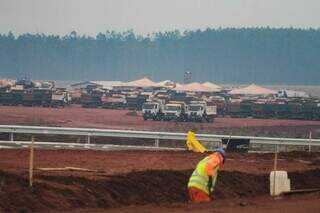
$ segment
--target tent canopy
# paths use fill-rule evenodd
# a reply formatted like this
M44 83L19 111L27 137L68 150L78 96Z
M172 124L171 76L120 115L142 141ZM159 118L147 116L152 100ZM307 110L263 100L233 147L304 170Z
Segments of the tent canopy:
M214 84L210 82L206 82L202 84L202 85L206 87L210 90L215 91L221 91L222 89L222 87L218 85Z
M158 87L173 88L176 86L176 83L170 80L166 80L162 81L157 83L156 82L154 86Z
M111 89L115 86L121 86L125 85L125 83L121 81L91 81L94 83L98 85L100 85L103 87L101 88L107 89Z
M143 78L138 80L131 81L126 84L128 86L143 87L143 88L147 87L151 87L156 85L157 84L148 78L146 77Z
M206 86L197 82L192 82L194 83L184 84L186 85L181 84L177 84L175 90L181 91L196 92L214 92L218 90L216 89L214 89Z
M253 84L250 85L242 88L234 89L229 92L229 94L247 95L267 95L276 94L277 92L273 90L263 87Z
M15 85L15 80L7 79L0 79L0 87L4 87L11 86Z

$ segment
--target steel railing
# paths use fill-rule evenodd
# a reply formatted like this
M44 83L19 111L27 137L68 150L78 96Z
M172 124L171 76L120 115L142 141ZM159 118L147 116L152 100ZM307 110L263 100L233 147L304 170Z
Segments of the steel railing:
M88 139L85 144L81 143L53 142L36 142L36 144L43 145L57 145L78 146L78 145L90 147L91 146L95 146L96 144L91 143L91 137L112 137L131 138L154 139L155 143L155 147L159 147L160 143L160 140L174 140L185 141L187 134L185 133L161 132L142 131L122 130L104 129L82 128L51 127L33 126L2 125L0 125L0 133L8 133L10 136L7 141L1 141L2 144L9 144L13 142L23 144L27 144L31 142L21 141L19 142L14 140L14 135L17 134L46 135L63 135L84 136ZM264 137L242 136L226 135L204 134L196 134L196 137L201 141L222 143L222 139L246 139L250 140L250 144L282 145L297 146L309 146L309 150L313 146L320 146L320 139L282 138Z

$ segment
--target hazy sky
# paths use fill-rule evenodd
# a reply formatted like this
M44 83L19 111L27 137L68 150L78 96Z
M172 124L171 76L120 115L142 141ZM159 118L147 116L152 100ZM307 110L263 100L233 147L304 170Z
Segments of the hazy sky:
M17 34L29 32L34 33L58 34L63 35L68 34L74 30L79 34L95 35L99 32L104 32L108 30L122 31L132 29L137 33L142 34L147 34L151 32L178 29L182 30L189 29L199 29L225 27L249 27L262 26L279 27L320 28L320 0L0 0L0 33L6 33L11 31Z

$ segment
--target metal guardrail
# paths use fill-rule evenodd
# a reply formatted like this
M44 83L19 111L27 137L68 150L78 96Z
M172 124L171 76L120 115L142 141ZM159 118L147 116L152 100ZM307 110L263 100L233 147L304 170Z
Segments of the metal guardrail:
M62 135L87 136L87 143L85 144L88 146L95 145L90 142L91 137L115 137L130 138L153 139L155 140L155 147L159 147L160 143L160 140L178 140L185 141L187 134L185 133L158 132L144 131L119 130L107 129L76 128L54 127L25 126L7 125L0 125L0 133L9 133L10 137L8 141L1 141L1 143L8 144L14 142L14 134L19 134ZM218 142L222 143L222 139L246 139L250 140L250 144L282 145L299 146L309 146L309 151L311 148L311 146L320 146L320 139L313 139L281 138L263 137L243 136L225 135L203 134L196 134L196 136L200 141L213 142ZM46 145L44 144L66 145L70 147L71 143L64 142L36 142L36 143ZM80 145L86 145L81 143L73 143L71 144L75 146ZM20 142L23 143L29 143L27 142Z

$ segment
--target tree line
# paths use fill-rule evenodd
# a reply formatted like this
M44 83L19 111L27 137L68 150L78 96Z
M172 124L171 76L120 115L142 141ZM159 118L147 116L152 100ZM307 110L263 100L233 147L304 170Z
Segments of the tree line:
M210 29L181 32L177 30L168 32L158 32L146 37L134 34L132 30L124 32L107 31L99 34L94 37L86 36L80 36L74 31L65 36L37 34L24 34L17 37L10 32L6 34L0 34L0 78L21 78L26 76L32 79L71 80L131 80L146 76L156 81L168 79L182 81L184 72L188 71L192 72L192 80L202 82L207 80L218 83L231 83L290 84L318 85L320 77L320 29L302 29L286 28L282 29L262 28L227 28L223 29Z

